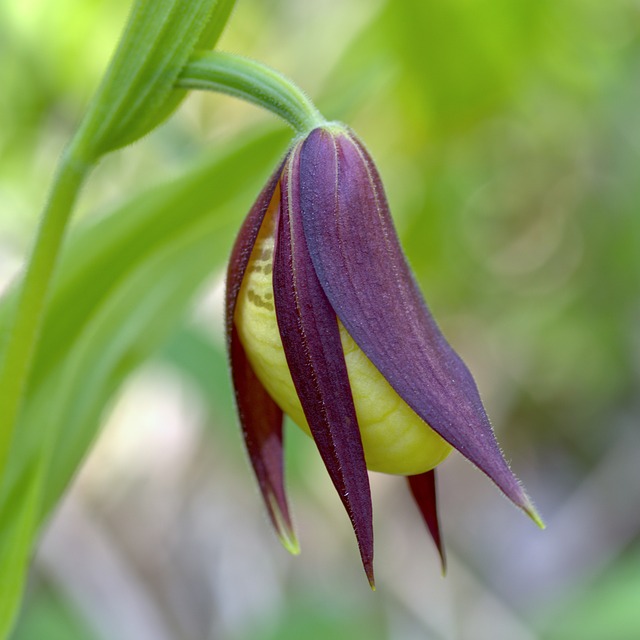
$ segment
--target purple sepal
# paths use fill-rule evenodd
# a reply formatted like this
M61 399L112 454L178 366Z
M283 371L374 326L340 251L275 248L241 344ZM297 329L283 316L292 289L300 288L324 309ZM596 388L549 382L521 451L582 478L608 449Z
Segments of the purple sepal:
M346 131L317 128L306 138L300 153L300 200L304 233L316 274L333 309L355 341L395 390L419 416L455 448L489 476L512 501L531 515L532 505L501 454L472 376L462 361L447 343L429 312L404 257L391 219L382 184L373 162L365 149Z
M421 513L430 534L437 548L441 561L442 573L445 574L446 570L446 557L441 535L437 505L436 471L434 469L421 474L407 477L408 483L413 497Z
M262 495L272 522L284 545L293 552L297 552L297 542L293 530L284 487L282 429L283 413L272 399L254 373L239 339L234 323L234 317L238 296L248 263L263 220L274 196L281 172L281 166L273 175L259 196L244 222L232 251L227 274L226 299L226 337L233 384L239 417L248 454L259 484Z
M373 532L371 496L363 449L342 348L337 318L318 280L309 255L302 228L299 209L298 167L300 145L293 150L285 167L281 183L281 211L277 227L273 274L275 308L285 354L294 384L312 434L326 467L352 522L367 577L373 588Z

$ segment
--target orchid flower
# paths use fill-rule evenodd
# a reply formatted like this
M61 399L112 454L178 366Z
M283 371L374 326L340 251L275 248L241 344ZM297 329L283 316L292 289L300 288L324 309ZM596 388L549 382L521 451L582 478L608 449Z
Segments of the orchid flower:
M269 515L284 545L294 553L299 551L284 490L282 425L284 412L313 438L352 523L367 577L373 588L373 532L371 497L367 470L404 475L445 565L436 504L436 467L455 448L494 481L507 497L542 526L534 507L502 455L470 372L442 335L428 309L406 261L394 229L381 180L369 153L351 131L339 124L327 124L297 140L252 207L237 238L229 263L226 299L226 331L234 389L245 442Z

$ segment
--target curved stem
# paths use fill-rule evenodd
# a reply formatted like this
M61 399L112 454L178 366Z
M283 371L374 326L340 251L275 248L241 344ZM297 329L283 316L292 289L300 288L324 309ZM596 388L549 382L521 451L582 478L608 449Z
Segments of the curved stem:
M48 296L49 287L56 265L60 247L64 238L68 220L80 189L92 165L77 161L70 150L63 155L45 208L35 242L17 298L17 306L7 333L7 340L0 364L0 387L1 391L0 412L0 472L5 466L26 388L32 360L42 324L43 312Z
M225 93L252 103L271 111L285 120L300 134L304 134L327 122L305 93L291 81L268 66L238 55L220 52L200 52L191 57L177 81L177 86L182 88L208 90Z

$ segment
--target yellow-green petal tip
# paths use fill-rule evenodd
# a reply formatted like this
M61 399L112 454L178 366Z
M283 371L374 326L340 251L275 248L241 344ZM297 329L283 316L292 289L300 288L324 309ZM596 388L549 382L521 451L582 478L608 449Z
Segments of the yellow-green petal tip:
M542 530L546 529L546 525L538 512L532 503L528 498L526 502L523 506L525 512L538 527Z
M293 531L289 530L282 529L278 532L278 536L282 545L290 554L298 556L301 552L299 543Z

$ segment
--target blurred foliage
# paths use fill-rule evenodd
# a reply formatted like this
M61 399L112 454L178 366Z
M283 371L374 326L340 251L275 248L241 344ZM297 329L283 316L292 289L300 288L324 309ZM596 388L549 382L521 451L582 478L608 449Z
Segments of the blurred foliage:
M37 598L30 603L31 614L23 618L20 625L13 633L14 640L34 640L38 638L46 638L50 640L90 640L94 637L88 628L84 626L82 621L76 612L69 609L68 605L56 592L55 588L41 586Z
M400 493L374 483L381 583L377 594L352 595L364 589L344 518L337 512L309 443L293 432L290 482L302 532L303 556L290 566L278 551L263 519L235 429L219 329L213 329L217 310L189 318L186 287L172 325L149 351L203 402L204 426L180 478L168 485L169 469L155 476L160 497L148 493L137 472L97 467L79 483L86 506L146 587L145 597L164 610L168 638L258 638L317 637L353 638L632 639L640 634L637 616L640 485L633 461L640 455L640 236L638 157L640 153L640 6L633 0L605 4L596 0L404 0L304 3L293 0L241 0L221 47L270 63L300 82L328 116L348 122L367 143L380 168L406 251L436 318L475 373L505 450L549 521L545 534L529 531L489 488L484 492L454 459L443 468L443 521L454 560L447 582L432 576L428 544L412 546L424 536L416 519L406 524ZM239 155L259 134L237 135L271 119L253 108L219 96L192 96L172 120L140 143L106 159L84 192L79 218L86 218L88 244L69 243L90 265L69 296L54 298L49 356L63 355L98 301L122 281L126 264L144 266L157 238L171 239L173 217L143 234L133 231L143 219L145 197L162 204L173 186L122 205L131 195L183 174L183 185L206 149L235 159L204 192L214 200L219 187L226 189L220 221L229 226L196 279L222 268L234 230L285 143L276 136L251 158ZM127 12L128 1L4 0L0 14L0 278L14 274L29 243L57 157L97 85ZM67 637L110 637L102 619L69 586L75 573L43 552L15 639ZM128 251L93 252L119 220L130 229ZM201 517L217 521L223 514L232 533L207 523L209 542L189 537ZM249 607L249 575L274 599ZM148 550L158 530L182 542L178 551L164 539ZM225 548L240 584L237 588L221 556ZM232 616L234 598L245 605L244 615ZM240 556L252 558L252 571L243 574ZM156 512L139 506L155 500L164 506ZM180 560L177 571L167 560L168 548ZM101 475L109 491L92 489ZM109 395L125 382L123 369ZM217 576L226 576L226 588L216 587Z
M550 616L549 630L542 635L546 640L563 640L571 638L579 638L583 640L598 640L605 637L614 640L629 640L638 634L638 600L640 596L640 554L626 554L624 561L619 562L596 583L588 588L582 588L563 601L561 608L557 607L554 615Z

